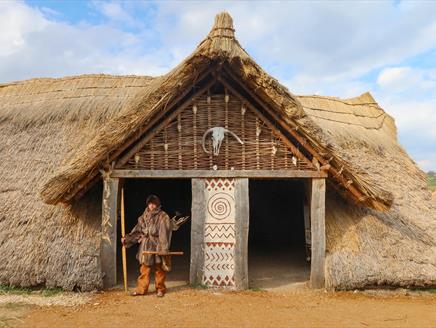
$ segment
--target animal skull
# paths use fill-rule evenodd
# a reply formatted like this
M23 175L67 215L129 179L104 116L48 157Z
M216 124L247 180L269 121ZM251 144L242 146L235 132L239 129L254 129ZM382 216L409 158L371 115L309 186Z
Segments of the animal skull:
M206 149L206 148L205 144L206 138L209 133L212 133L212 138L213 154L214 156L218 156L222 142L226 133L228 133L234 137L240 144L243 144L243 142L236 134L229 130L223 127L215 127L208 129L203 135L203 140L202 144L203 148L204 151L209 154L211 152Z

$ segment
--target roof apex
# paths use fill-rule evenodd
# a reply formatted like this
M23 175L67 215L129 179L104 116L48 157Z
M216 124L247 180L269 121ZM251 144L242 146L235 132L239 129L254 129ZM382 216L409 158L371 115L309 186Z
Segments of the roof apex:
M209 37L213 38L217 37L221 37L234 39L235 35L234 34L235 31L233 25L233 20L229 13L227 12L221 12L216 15L214 24L209 34Z

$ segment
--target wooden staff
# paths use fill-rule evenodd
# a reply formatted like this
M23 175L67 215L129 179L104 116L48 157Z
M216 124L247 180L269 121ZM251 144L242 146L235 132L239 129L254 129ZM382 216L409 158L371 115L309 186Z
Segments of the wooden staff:
M165 252L149 251L143 251L142 254L145 255L152 255L169 256L179 256L184 255L184 252L169 252L163 253Z
M127 266L126 253L126 249L125 245L122 245L122 264L123 268L124 288L126 293L128 291L127 284ZM124 202L124 188L122 188L121 191L121 233L123 239L125 236L125 223Z

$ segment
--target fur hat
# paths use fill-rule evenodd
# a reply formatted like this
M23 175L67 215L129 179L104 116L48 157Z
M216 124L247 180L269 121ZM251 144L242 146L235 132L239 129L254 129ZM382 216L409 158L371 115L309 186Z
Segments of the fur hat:
M146 200L146 205L150 204L148 203L152 203L155 204L158 208L161 204L161 202L158 196L152 194L148 196Z

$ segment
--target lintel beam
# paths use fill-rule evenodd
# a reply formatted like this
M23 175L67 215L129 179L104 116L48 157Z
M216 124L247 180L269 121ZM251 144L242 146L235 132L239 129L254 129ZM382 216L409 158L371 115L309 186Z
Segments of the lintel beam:
M216 177L225 178L254 178L263 179L286 178L326 178L328 174L322 171L298 170L130 170L116 169L111 172L111 177L116 178L212 178Z

